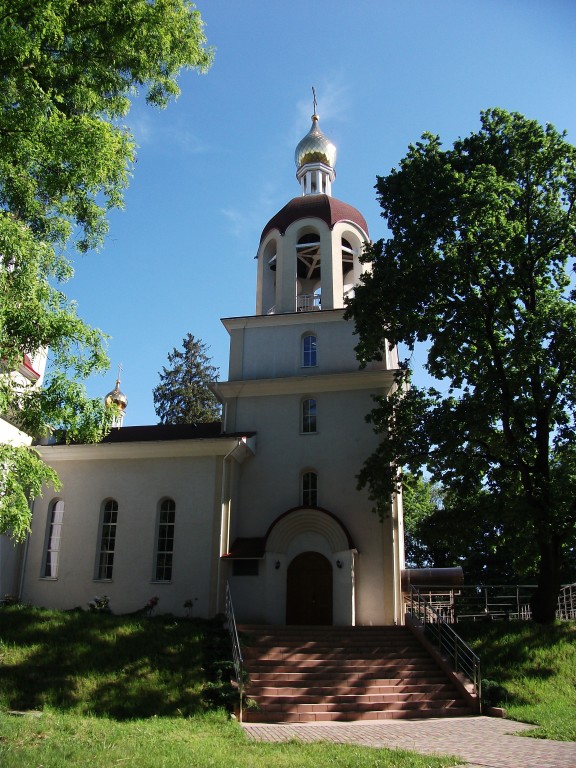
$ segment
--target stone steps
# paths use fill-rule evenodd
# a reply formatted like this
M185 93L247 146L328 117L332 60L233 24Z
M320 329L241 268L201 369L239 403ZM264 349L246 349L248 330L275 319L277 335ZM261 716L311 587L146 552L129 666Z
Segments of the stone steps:
M240 627L243 643L244 664L250 681L245 692L256 707L244 711L244 720L248 722L301 722L369 720L471 715L475 713L473 709L412 633L405 627L267 627Z

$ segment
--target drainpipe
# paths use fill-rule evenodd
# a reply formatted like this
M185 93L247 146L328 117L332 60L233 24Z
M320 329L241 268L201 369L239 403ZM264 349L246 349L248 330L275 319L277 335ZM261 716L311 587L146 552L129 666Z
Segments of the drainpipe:
M237 444L223 457L222 464L221 499L220 504L220 530L218 560L217 575L217 589L216 612L221 614L224 610L223 595L222 572L222 555L228 551L229 547L230 518L231 506L230 480L231 468L230 464L234 450L237 448L240 441L238 440Z
M17 577L18 581L17 588L17 597L19 604L21 601L23 592L24 580L29 546L30 534L27 534L24 544L24 549L22 555L19 559L20 560ZM31 519L33 515L35 501L31 500L29 503Z

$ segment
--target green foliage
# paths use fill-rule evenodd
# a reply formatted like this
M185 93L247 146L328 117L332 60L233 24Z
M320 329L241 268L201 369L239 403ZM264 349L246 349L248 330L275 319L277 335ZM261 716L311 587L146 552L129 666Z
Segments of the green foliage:
M543 738L576 741L576 622L566 622L540 626L525 622L491 622L487 623L458 623L458 632L482 659L482 676L488 680L486 695L491 705L504 707L508 716L513 719L538 725L538 729L530 731L527 735Z
M174 349L168 356L169 368L163 367L160 377L160 383L153 391L155 410L162 424L194 424L215 421L221 417L221 405L208 385L218 377L218 369L211 365L211 359L207 354L207 346L188 332L183 341L183 350Z
M30 529L30 518L29 497L35 497L41 495L42 485L50 483L57 491L60 486L59 479L53 469L44 464L38 453L32 448L24 446L17 447L5 444L0 444L0 466L2 491L0 497L0 534L9 534L17 541L23 541Z
M405 343L411 350L419 341L428 343L427 370L445 390L410 388L407 365L399 371L397 391L387 400L381 399L370 417L376 430L389 436L362 469L361 482L368 485L376 502L386 503L404 467L418 474L423 466L450 496L452 509L462 509L462 525L471 500L482 492L489 493L500 510L505 509L505 535L522 547L525 527L532 532L538 567L539 588L534 605L536 620L553 621L564 547L573 548L576 534L576 364L572 346L576 331L576 293L571 282L576 228L576 149L550 125L544 127L518 114L495 109L482 113L480 131L455 142L452 149L443 150L438 137L427 134L409 150L399 167L377 181L378 196L392 236L369 247L365 259L371 266L349 307L360 337L357 353L361 362L381 357L387 343Z
M536 563L538 555L533 529L529 520L517 531L511 518L512 509L502 502L501 498L481 489L464 499L460 495L455 499L432 483L406 472L402 480L406 561L409 567L443 567L462 566L467 584L534 584L537 578ZM564 584L576 580L576 564L573 550L566 544L563 550L561 578Z
M176 78L181 68L207 69L213 54L206 48L200 15L187 0L0 0L0 254L0 358L3 375L0 384L0 412L32 436L65 435L67 440L97 441L110 425L102 403L89 399L78 380L107 367L104 333L85 324L61 289L73 273L70 248L83 252L101 245L107 230L106 211L120 207L135 159L134 139L121 122L129 110L130 98L145 90L147 103L163 108L179 91ZM7 504L49 478L31 454L22 449L19 461L13 459L9 473L3 472L0 493L0 529L21 537L29 522L20 500L14 508ZM10 375L28 355L50 348L52 369L42 391Z
M442 501L437 487L422 478L406 472L403 477L402 488L403 509L404 513L405 554L407 566L421 568L433 565L435 561L429 557L428 546L422 539L422 528L429 519L434 516L442 506Z

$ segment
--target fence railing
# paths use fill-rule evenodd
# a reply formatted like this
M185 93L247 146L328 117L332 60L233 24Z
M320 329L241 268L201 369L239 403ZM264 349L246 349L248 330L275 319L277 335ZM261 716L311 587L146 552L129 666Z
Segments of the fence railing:
M242 722L243 710L243 687L244 679L243 658L234 613L231 592L228 582L226 585L226 592L225 611L227 619L227 625L231 640L235 674L239 695L239 721Z
M563 586L560 591L558 602L557 618L561 620L576 620L576 583Z
M420 590L449 624L456 624L461 621L482 621L504 619L520 619L527 620L532 617L532 611L530 603L535 587L529 584L493 584L489 585L479 585L461 586L456 589L430 586Z
M301 294L297 296L297 311L301 312L304 311L313 311L321 309L321 296L318 294Z
M532 619L531 602L532 596L536 588L535 585L467 585L452 589L447 587L430 585L424 588L420 586L420 592L449 624L456 624L463 621L528 620ZM561 620L576 620L576 584L562 586L558 599L557 618Z
M450 665L454 672L464 675L473 685L479 701L481 700L481 674L480 659L468 645L457 634L427 593L422 592L416 587L412 586L406 602L406 612L418 620L423 627L425 636L438 650L440 654Z

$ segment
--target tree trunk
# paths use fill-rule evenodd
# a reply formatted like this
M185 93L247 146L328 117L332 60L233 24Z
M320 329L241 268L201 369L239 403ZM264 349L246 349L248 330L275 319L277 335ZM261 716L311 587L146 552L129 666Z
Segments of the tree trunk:
M555 620L558 596L561 584L560 574L561 558L561 544L558 537L553 536L547 540L540 538L540 557L538 581L538 586L532 597L532 617L535 622L543 624L551 623Z

